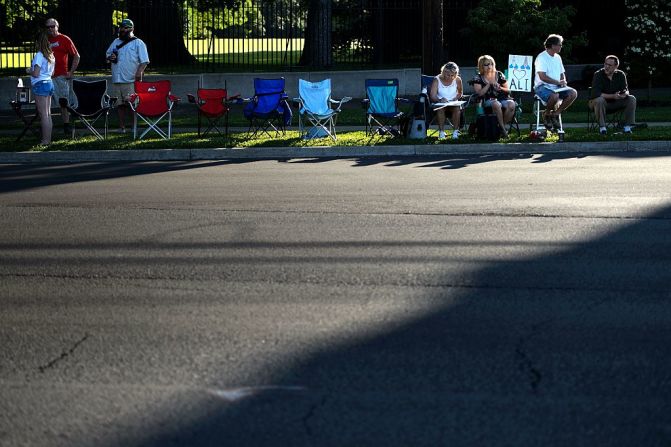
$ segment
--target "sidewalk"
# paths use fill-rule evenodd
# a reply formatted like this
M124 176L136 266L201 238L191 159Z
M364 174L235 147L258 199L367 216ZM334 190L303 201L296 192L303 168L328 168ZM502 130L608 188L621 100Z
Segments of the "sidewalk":
M244 148L114 150L31 152L0 152L0 163L58 163L168 161L225 160L230 159L247 160L309 158L339 158L406 157L451 157L469 155L512 155L550 153L562 153L580 155L626 153L642 153L646 152L671 153L671 141L605 141L600 142L528 143L454 144L367 146L282 147Z

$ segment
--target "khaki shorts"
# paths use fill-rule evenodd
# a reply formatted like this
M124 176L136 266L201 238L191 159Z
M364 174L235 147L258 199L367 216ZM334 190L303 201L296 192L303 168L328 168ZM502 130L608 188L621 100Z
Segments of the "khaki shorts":
M112 97L118 97L118 103L128 103L130 95L134 93L134 83L114 83L113 82L111 92L108 93Z
M52 95L54 99L52 102L52 107L60 107L59 100L61 98L66 98L69 104L76 108L77 104L76 96L72 92L72 80L67 78L63 76L53 77L52 79L54 90Z

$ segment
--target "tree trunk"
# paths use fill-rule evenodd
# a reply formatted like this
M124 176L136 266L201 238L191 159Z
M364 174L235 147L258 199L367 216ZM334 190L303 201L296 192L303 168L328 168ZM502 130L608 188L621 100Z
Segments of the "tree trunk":
M184 42L184 19L180 1L175 0L136 0L128 3L128 16L135 24L135 35L143 40L147 46L151 65L158 66L167 66L186 65L194 63L195 59L188 51Z
M310 0L308 12L304 48L299 63L299 65L315 68L326 68L332 66L333 62L332 55L332 41L331 37L332 27L332 0Z
M72 39L81 57L78 69L89 70L109 67L106 63L105 51L114 38L112 23L112 16L113 10L112 5L109 1L99 0L90 0L83 2L76 0L61 0L55 16L59 23L59 31Z
M423 23L422 30L423 39L422 52L422 70L424 74L429 75L438 73L441 66L444 62L443 47L443 2L439 0L423 0L422 9L422 19Z

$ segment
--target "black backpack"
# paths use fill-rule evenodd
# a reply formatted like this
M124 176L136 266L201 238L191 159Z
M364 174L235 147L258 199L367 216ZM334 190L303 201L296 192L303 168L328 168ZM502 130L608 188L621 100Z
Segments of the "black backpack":
M500 129L496 115L486 115L480 115L477 117L476 124L477 134L478 138L481 138L489 140L498 140L501 135Z

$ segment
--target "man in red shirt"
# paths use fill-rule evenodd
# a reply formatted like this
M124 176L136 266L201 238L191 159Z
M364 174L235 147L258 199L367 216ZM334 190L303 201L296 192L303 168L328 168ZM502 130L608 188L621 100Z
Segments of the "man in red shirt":
M55 66L52 78L54 89L54 99L56 104L59 104L59 98L66 98L69 105L77 99L72 95L71 80L74 72L77 68L80 60L80 56L72 40L66 35L59 33L59 24L57 20L53 18L48 18L45 24L49 37L49 41L55 57ZM66 108L61 107L61 115L66 136L70 134L71 130L69 113Z

